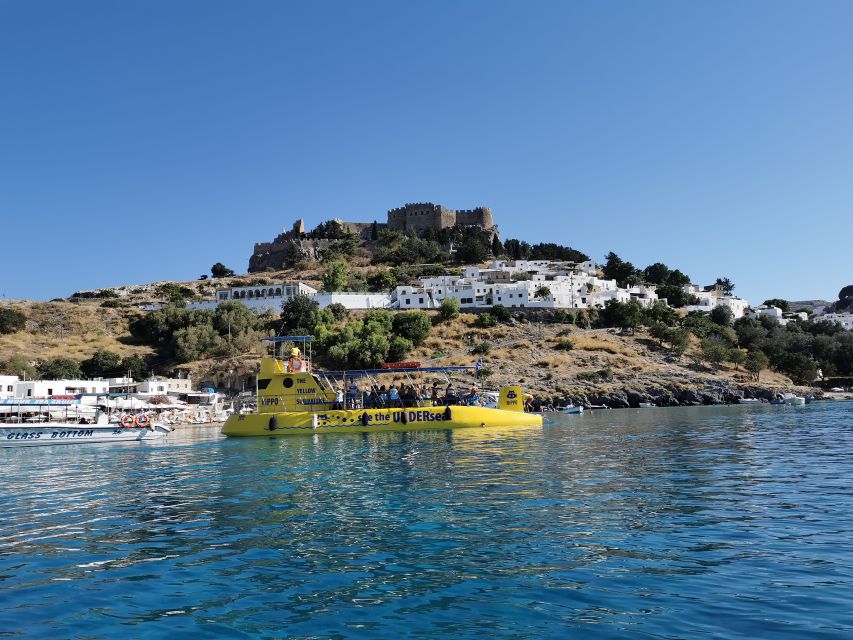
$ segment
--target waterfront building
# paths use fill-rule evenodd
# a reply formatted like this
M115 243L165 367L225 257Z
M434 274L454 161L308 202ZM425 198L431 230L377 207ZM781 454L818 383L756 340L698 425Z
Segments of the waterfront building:
M175 378L153 377L137 384L136 392L140 394L153 395L176 395L188 393L192 391L192 378Z
M44 380L22 381L16 382L14 398L47 398L59 396L75 396L79 394L105 394L109 392L109 381L100 378L87 380L80 379Z
M15 397L16 386L19 381L19 377L11 375L0 375L0 400L4 400Z

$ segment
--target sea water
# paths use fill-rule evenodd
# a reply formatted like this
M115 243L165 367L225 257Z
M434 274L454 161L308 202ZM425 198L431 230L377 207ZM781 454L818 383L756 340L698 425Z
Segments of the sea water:
M826 403L797 407L745 406L600 411L546 419L544 428L368 435L225 439L209 428L177 432L161 443L78 445L0 450L0 637L55 638L269 638L544 638L601 637L836 638L853 635L853 403Z

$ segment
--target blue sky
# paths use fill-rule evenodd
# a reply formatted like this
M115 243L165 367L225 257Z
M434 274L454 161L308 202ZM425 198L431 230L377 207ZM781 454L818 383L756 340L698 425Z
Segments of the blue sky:
M46 299L82 289L165 279L193 279L218 261L244 272L255 241L267 241L299 216L310 226L327 219L382 220L387 209L408 202L433 201L456 209L490 205L504 237L569 244L600 260L611 250L640 267L659 260L681 269L703 284L725 275L755 304L769 297L833 299L853 278L851 242L853 193L853 37L853 2L433 2L293 2L0 0L0 221L0 296Z

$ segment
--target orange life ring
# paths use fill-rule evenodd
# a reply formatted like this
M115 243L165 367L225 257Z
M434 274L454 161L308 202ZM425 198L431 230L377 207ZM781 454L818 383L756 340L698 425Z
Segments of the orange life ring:
M144 414L140 414L140 415L136 417L135 421L137 426L144 428L150 426L151 421L148 416Z
M125 428L133 428L136 424L136 420L133 416L129 414L125 414L125 415L121 417L120 422L121 426Z
M303 362L301 359L296 356L292 356L288 361L289 366L292 371L301 371L302 366Z

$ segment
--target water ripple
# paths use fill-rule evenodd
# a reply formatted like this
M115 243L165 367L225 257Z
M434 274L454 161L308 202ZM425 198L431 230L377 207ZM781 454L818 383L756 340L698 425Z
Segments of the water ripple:
M180 433L168 443L1 450L7 487L0 499L0 636L110 638L123 631L135 637L161 638L185 631L201 638L494 637L501 638L638 637L841 637L853 633L849 603L853 585L853 554L849 542L853 504L853 405L837 403L798 408L736 407L602 412L547 422L543 429L276 439L223 440L202 429Z

